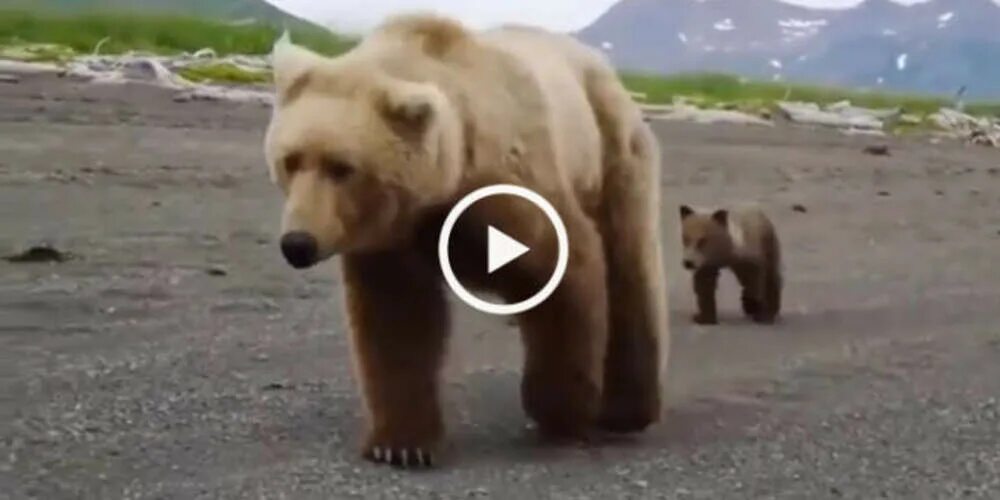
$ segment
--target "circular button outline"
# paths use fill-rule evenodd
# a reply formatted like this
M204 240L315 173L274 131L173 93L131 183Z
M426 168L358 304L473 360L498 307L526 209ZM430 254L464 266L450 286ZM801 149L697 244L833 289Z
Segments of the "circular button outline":
M568 264L568 235L564 224L553 206L543 197L530 189L510 184L494 184L476 190L462 198L451 210L443 223L438 243L438 252L439 262L446 281L454 293L464 302L474 308L485 313L504 316L518 314L534 308L550 296L562 280ZM451 266L448 245L451 234L460 215L473 204L487 197L502 194L517 196L530 202L542 210L555 230L558 244L558 254L556 268L546 284L532 296L522 301L512 304L497 304L483 300L475 296L459 282Z

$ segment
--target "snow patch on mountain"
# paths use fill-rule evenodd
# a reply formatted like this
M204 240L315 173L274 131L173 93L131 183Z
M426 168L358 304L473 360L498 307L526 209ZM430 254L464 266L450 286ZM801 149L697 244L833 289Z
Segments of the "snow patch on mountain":
M947 27L949 23L954 17L954 12L948 12L943 14L938 17L938 29L943 29Z
M720 31L731 31L735 30L735 26L731 18L726 18L716 22L713 26L715 30Z

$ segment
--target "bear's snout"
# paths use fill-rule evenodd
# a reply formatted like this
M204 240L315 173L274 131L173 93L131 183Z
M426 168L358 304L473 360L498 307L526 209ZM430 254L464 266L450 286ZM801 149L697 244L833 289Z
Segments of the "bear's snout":
M304 231L291 231L283 235L280 242L281 251L287 262L293 267L297 269L303 269L311 266L316 263L318 255L318 240L311 234Z

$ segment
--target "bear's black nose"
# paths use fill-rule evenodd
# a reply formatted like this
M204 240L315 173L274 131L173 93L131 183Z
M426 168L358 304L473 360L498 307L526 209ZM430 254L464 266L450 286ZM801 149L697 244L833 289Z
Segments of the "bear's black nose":
M693 270L695 267L694 262L691 260L684 259L686 260L683 260L683 267L688 270Z
M318 254L318 243L315 237L307 232L303 231L292 231L283 235L280 242L281 251L287 262L293 267L297 269L301 269L306 268L315 264Z

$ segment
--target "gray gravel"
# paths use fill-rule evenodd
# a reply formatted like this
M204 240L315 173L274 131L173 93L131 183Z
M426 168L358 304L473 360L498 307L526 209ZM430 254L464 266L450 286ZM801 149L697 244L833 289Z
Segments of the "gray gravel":
M362 420L344 332L335 266L298 273L284 265L274 243L281 202L262 165L261 139L269 112L257 105L173 102L169 93L147 88L78 86L51 76L26 76L0 90L0 256L46 242L76 258L52 264L0 263L0 498L392 498L674 498L683 499L810 498L1000 498L1000 270L1000 154L995 150L915 139L889 139L892 157L865 155L867 139L801 129L657 124L664 150L673 333L667 419L646 434L584 448L547 448L536 443L518 403L518 338L506 323L459 306L446 390L450 434L448 459L437 471L410 473L366 464L356 454ZM721 200L759 200L771 212L784 240L788 271L785 320L770 328L741 319L734 280L724 279L720 297L721 325L710 328L692 326L693 301L679 264L674 209L677 203L712 204Z

